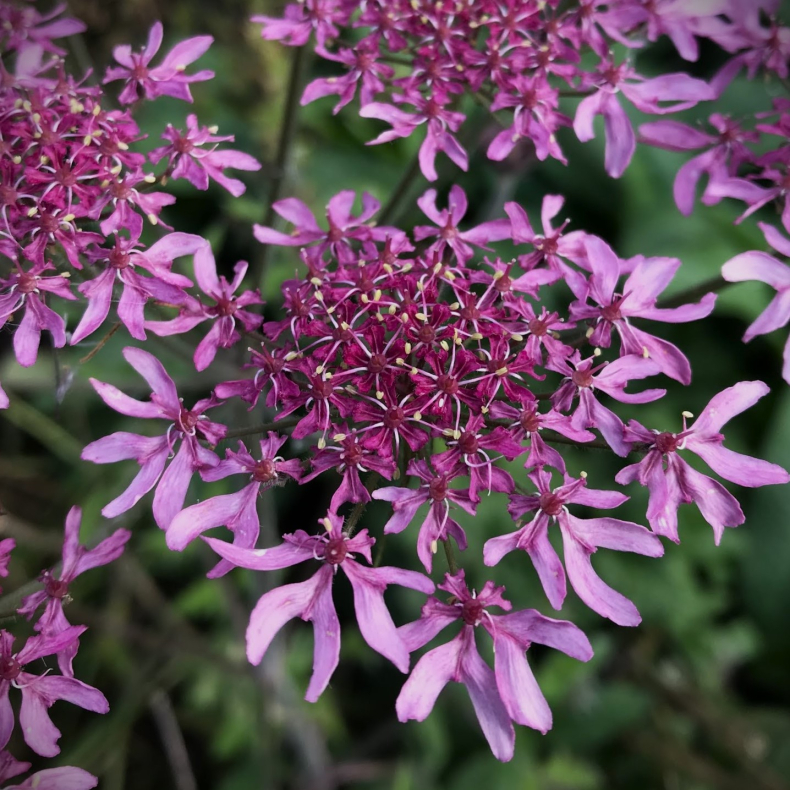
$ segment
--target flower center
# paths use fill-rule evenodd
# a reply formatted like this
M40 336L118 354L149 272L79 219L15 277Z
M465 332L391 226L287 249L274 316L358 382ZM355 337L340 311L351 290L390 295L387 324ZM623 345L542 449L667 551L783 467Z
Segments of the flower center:
M62 600L64 598L68 595L68 583L64 581L50 577L47 580L45 586L45 592L49 597Z
M458 446L464 454L473 454L478 452L479 446L476 434L475 434L470 431L464 431L459 439Z
M332 565L340 565L344 560L348 552L346 539L342 537L333 538L328 541L324 555L324 561Z
M668 432L663 432L658 435L655 440L655 446L658 451L663 454L667 454L676 451L678 443L678 439L676 435Z
M473 598L466 601L462 604L462 618L467 625L476 626L480 623L485 607L478 599Z
M266 483L278 477L274 461L270 459L263 459L257 462L253 470L253 479L257 482Z
M442 477L434 477L429 484L429 494L432 499L437 502L443 501L446 497L448 488L446 478Z
M550 516L557 516L562 511L563 505L563 501L561 497L554 493L550 492L542 494L539 499L539 508L545 513Z
M0 679L8 681L13 681L18 677L21 671L21 666L15 657L9 657L7 658L0 659Z

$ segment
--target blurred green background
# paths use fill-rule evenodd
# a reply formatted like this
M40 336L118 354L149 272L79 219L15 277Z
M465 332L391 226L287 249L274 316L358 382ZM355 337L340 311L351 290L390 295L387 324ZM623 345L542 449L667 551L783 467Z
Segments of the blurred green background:
M344 625L341 663L329 689L315 706L302 700L312 662L312 630L299 621L278 638L258 669L245 663L243 637L249 610L268 587L301 575L235 573L215 582L203 578L213 559L202 545L171 554L150 516L150 497L111 524L100 518L100 508L126 486L136 469L132 463L94 466L78 459L83 445L114 430L157 430L117 415L102 404L87 382L91 375L142 397L146 387L118 353L130 340L120 331L91 361L79 363L91 346L43 352L35 368L24 371L13 363L9 333L0 334L0 378L14 403L0 418L0 533L19 542L6 590L13 590L58 560L64 515L74 502L84 506L83 539L92 541L121 525L134 530L127 554L110 568L90 572L72 587L69 620L90 625L76 662L77 676L107 693L112 711L104 718L58 703L52 716L63 732L61 761L99 773L104 790L256 790L260 788L407 790L511 790L779 790L790 787L790 541L787 534L790 494L786 487L737 492L748 521L714 547L712 533L693 506L681 507L681 546L668 543L661 561L600 551L594 562L603 579L635 601L644 619L639 629L617 628L584 607L571 591L561 615L585 629L597 654L585 665L536 645L529 659L554 713L554 728L546 736L518 727L516 758L505 766L492 759L462 687L448 687L427 722L400 725L393 708L403 678L389 663L369 650L354 628L350 591L338 583L335 596ZM265 164L260 174L242 174L249 191L238 200L216 187L202 194L184 182L171 183L179 203L164 215L176 229L207 235L222 269L261 256L250 227L265 216L292 52L279 44L263 42L248 16L279 11L273 2L170 0L72 0L70 10L90 26L71 55L101 75L115 43L142 44L153 20L164 21L167 47L181 38L210 32L217 41L199 65L217 71L216 80L193 86L194 107L164 98L136 114L151 149L167 121L181 127L188 112L236 137L235 147L258 156ZM559 137L571 166L536 162L527 149L496 165L483 156L496 125L469 101L470 172L462 174L439 155L440 196L457 180L470 195L469 225L501 215L504 201L519 200L536 223L544 194L563 193L571 226L604 236L623 257L637 254L677 256L685 262L671 288L674 294L715 276L724 262L740 251L765 247L754 218L735 227L736 204L697 208L691 218L681 217L672 200L672 181L685 156L640 148L624 178L615 182L604 174L602 140L581 146L567 129ZM740 380L762 379L772 393L727 428L728 446L790 467L790 388L780 380L782 330L744 346L739 338L770 297L768 286L745 284L721 293L714 316L698 324L656 327L657 333L682 347L692 362L694 381L689 389L670 381L668 397L656 404L620 412L663 430L679 430L682 410L698 413L712 395ZM355 104L333 117L331 97L301 110L282 195L298 195L321 213L329 197L341 189L367 190L385 202L412 161L421 137L379 147L364 147L383 127L356 117ZM260 500L263 540L269 546L283 532L313 528L332 492L320 480L307 489L293 485L271 490ZM229 352L204 374L194 374L188 340L151 338L146 347L160 355L188 403L204 396L218 379L238 377L238 355ZM470 583L480 586L489 576L480 559L484 540L509 528L504 497L491 496L465 524L471 545L463 561ZM513 604L553 615L528 560L513 553L495 571ZM785 90L777 83L737 81L715 108L738 116L765 110ZM590 450L566 453L569 472L588 471L591 488L610 488L621 463L610 454ZM276 304L279 283L295 271L299 260L293 250L271 250L265 297ZM645 72L685 68L664 41L636 59ZM384 562L415 567L410 531L388 541ZM419 595L397 590L388 594L398 623L418 616ZM616 516L644 523L645 491L633 485ZM418 178L395 220L405 229L422 220L412 200L428 186ZM362 521L377 538L389 510L375 504ZM692 73L710 77L721 56L706 47ZM232 490L239 481L230 477L226 487L195 484L189 500ZM263 422L268 414L224 411L234 427ZM311 76L335 74L333 64L308 62ZM72 379L61 403L56 388ZM438 556L434 577L446 570Z

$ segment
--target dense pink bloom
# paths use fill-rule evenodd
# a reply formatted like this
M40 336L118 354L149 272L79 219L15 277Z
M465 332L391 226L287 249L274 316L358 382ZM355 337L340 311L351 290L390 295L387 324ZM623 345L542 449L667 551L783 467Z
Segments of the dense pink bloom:
M30 619L43 603L45 608L35 625L35 630L45 636L56 636L70 628L63 609L64 600L70 600L69 589L71 582L87 570L114 562L122 553L131 534L127 529L119 529L96 545L92 550L79 544L79 533L82 513L80 507L71 508L66 518L61 570L56 577L51 571L44 571L39 578L45 588L24 598L18 612ZM60 669L63 675L73 677L72 663L79 646L79 639L73 639L57 656Z
M213 36L202 36L188 39L177 44L164 58L159 66L150 68L149 64L161 47L163 36L163 25L157 21L151 28L146 46L139 54L133 52L130 45L119 45L113 51L113 56L120 66L109 68L103 80L104 84L120 79L125 80L125 85L118 97L122 104L131 104L144 97L150 100L165 95L193 102L188 85L193 82L204 81L213 78L214 73L206 70L189 75L185 73L186 67L202 56L213 42Z
M737 453L724 447L720 430L730 419L751 406L769 391L764 382L739 382L715 396L700 414L691 428L686 428L686 417L691 415L684 413L683 431L676 433L649 431L633 419L628 424L626 438L630 443L644 443L648 452L643 460L620 471L615 479L622 485L637 480L651 491L647 517L653 532L679 542L677 510L681 503L696 502L705 520L713 527L716 544L720 542L724 528L739 526L745 519L737 501L722 485L692 468L679 456L678 451L687 450L699 456L721 477L742 486L751 487L788 483L790 475L778 465Z
M192 409L185 408L177 393L174 383L160 362L151 353L127 346L123 351L125 359L149 384L153 391L150 401L137 401L111 385L91 378L91 384L108 406L126 416L144 419L164 419L170 423L166 435L150 437L124 432L117 432L91 443L84 448L81 458L96 463L112 463L133 458L142 467L129 487L101 510L105 517L112 518L130 509L149 491L156 486L153 507L154 518L159 526L165 530L182 507L190 480L195 471L203 471L220 463L215 454L200 444L199 434L215 446L225 435L227 427L210 421L204 412L220 403L213 397L198 401ZM180 439L182 444L165 471L165 466Z
M7 578L11 551L15 548L16 544L15 540L12 538L6 538L0 541L0 577ZM0 592L2 592L2 588L0 588Z
M637 553L652 557L663 556L663 547L659 539L642 526L610 517L581 519L570 514L567 504L577 504L604 509L616 507L629 498L619 493L587 489L585 477L575 479L566 475L562 486L552 489L550 472L539 470L529 475L539 492L535 495L511 494L508 510L514 519L536 510L535 518L515 532L489 539L484 546L484 563L490 566L496 565L506 554L518 549L526 551L530 556L551 605L556 609L561 609L566 593L565 569L575 591L586 605L619 625L636 626L642 618L632 602L605 584L593 570L590 558L600 547ZM548 539L548 528L553 522L559 526L563 541L565 568Z
M368 645L394 663L399 670L407 673L409 665L409 651L400 637L383 600L383 593L388 585L395 584L430 594L434 589L434 583L420 573L392 567L369 567L359 564L354 558L356 552L371 563L370 549L375 542L363 529L351 539L342 532L342 518L330 513L322 522L327 532L322 535L309 535L301 530L285 536L282 544L270 549L244 549L210 538L204 539L220 556L237 566L258 570L276 570L310 560L322 562L320 569L307 581L277 587L261 597L252 613L247 632L247 655L252 664L260 663L274 636L288 621L296 617L313 623L315 642L313 673L306 695L308 701L315 702L327 686L338 663L340 646L340 626L332 598L332 585L338 568L342 569L352 585L357 619L361 633Z
M461 630L451 642L427 652L415 665L396 702L397 718L403 722L413 719L423 721L433 708L438 695L450 680L466 686L481 727L495 757L504 762L513 757L515 735L511 721L546 732L552 727L551 712L529 666L525 654L533 642L552 647L584 662L592 658L592 649L585 635L573 624L544 617L532 608L504 615L493 615L486 610L495 606L510 611L511 603L502 597L504 590L488 580L479 594L468 591L462 570L455 576L448 574L438 587L452 595L446 603L432 596L424 606L421 619L397 629L410 652L425 645L446 627L459 620L463 622ZM482 626L493 639L495 667L493 672L479 654L475 642L475 627Z

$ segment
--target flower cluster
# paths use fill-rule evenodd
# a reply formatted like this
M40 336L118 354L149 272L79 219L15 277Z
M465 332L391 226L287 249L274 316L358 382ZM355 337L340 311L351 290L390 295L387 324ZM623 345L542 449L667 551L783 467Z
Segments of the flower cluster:
M0 326L15 326L13 346L20 365L34 365L44 329L58 348L82 343L105 325L115 299L119 323L134 340L200 332L192 358L196 371L212 370L218 357L239 368L238 378L215 372L213 391L188 406L153 351L127 346L123 357L151 388L149 399L134 399L107 381L90 380L107 407L135 420L163 420L156 435L119 431L90 442L81 457L92 463L137 462L137 476L101 511L108 519L124 514L153 491L152 514L169 548L179 551L200 537L220 556L210 578L240 567L264 572L318 562L309 579L269 589L255 606L247 632L247 657L259 664L276 634L295 617L312 623L316 649L307 700L319 699L338 664L341 632L332 587L340 569L351 584L357 621L366 644L408 674L412 654L459 620L459 634L418 658L395 704L399 720L424 719L449 680L464 683L493 754L504 761L514 754L514 722L546 732L552 715L525 658L534 641L586 662L593 650L579 628L526 608L515 611L495 581L470 591L455 549L493 568L510 552L526 551L552 608L562 610L569 584L587 607L622 627L640 623L637 606L598 577L591 558L601 548L660 558L663 537L677 542L679 505L694 503L720 542L724 530L746 520L735 496L687 462L694 453L722 480L749 487L790 482L784 468L725 448L722 427L769 391L761 381L733 383L676 432L654 427L647 405L664 397L663 378L690 385L692 368L683 351L660 336L660 324L699 321L714 311L715 293L669 308L661 298L682 263L666 256L622 259L603 238L568 226L562 195L545 195L538 230L518 202L506 202L498 217L473 226L464 189L427 189L417 201L425 223L409 229L376 223L379 200L343 189L328 202L324 222L297 196L278 200L271 207L286 228L255 225L250 232L263 245L298 249L299 270L282 284L282 304L268 313L243 261L224 277L207 239L167 227L168 180L182 177L201 190L213 180L238 197L245 185L223 171L259 169L250 154L216 147L232 140L188 115L185 132L167 125L163 145L143 157L133 112L139 104L165 95L191 102L190 86L213 75L189 70L211 44L210 35L183 40L153 67L164 33L156 22L142 52L120 45L103 83L119 82L122 110L108 109L103 89L69 76L54 40L82 29L74 20L49 21L29 6L6 13L0 34L15 63L0 86ZM487 149L490 159L503 159L524 139L533 143L537 158L566 160L556 134L565 126L588 141L598 114L605 119L607 173L619 177L638 143L622 102L656 116L717 98L739 71L787 76L788 31L768 16L775 3L598 2L459 2L307 0L287 6L284 19L261 18L264 37L303 47L315 33L317 54L346 68L345 76L315 79L305 88L302 103L335 94L340 109L360 93L361 114L392 126L372 142L383 143L427 127L419 153L420 172L432 182L439 150L464 170L469 159L457 136L466 118L464 94L472 94L506 122ZM104 712L104 696L73 678L72 663L83 626L69 626L62 609L68 585L80 572L118 557L129 535L120 529L89 552L78 546L79 510L68 515L62 570L43 574L44 589L25 599L20 612L30 617L43 606L34 637L15 653L10 634L0 634L0 744L6 745L15 721L6 696L12 686L22 691L20 719L27 744L44 757L56 754L58 734L45 711L58 698ZM777 200L790 233L786 193L790 102L776 102L770 123L748 131L724 116L712 116L713 135L668 120L641 125L641 142L679 150L705 149L679 172L674 195L681 212L690 213L700 177L709 176L703 203L733 197L747 202L747 215ZM275 484L311 485L319 477L332 491L316 532L293 528L276 546L259 548L258 499ZM694 61L702 38L730 53L722 70L709 83L680 72L648 78L613 54L614 42L633 50L666 34L684 59ZM613 482L648 487L647 526L608 515L629 497L618 491L587 487L587 473L572 473L559 449L565 444L595 446L628 460ZM724 266L726 280L764 279L780 293L749 331L746 339L790 321L790 268L764 252L746 252ZM389 502L390 515L380 532L410 539L420 571L383 565L370 522L358 530L367 502ZM398 627L383 598L390 584L422 595L422 617ZM494 535L466 534L485 494L516 522ZM264 427L228 429L229 404L272 415ZM234 476L238 486L190 502L190 483L197 478L209 485ZM56 654L61 676L27 674L23 665ZM493 670L476 650L476 626L490 633L496 650ZM85 303L78 323L68 332L60 300ZM770 246L790 258L790 244L773 225L763 226ZM784 140L779 149L757 157L750 147L763 134ZM244 336L254 345L245 364L224 353ZM450 570L438 584L429 578L442 547ZM573 119L560 110L568 92L581 97ZM624 420L620 404L641 406L640 420ZM219 526L231 531L231 543L203 534ZM92 787L93 777L71 773L73 787ZM141 241L151 226L164 230L150 246ZM0 576L12 546L0 542ZM4 755L0 762L16 775L21 765ZM562 560L550 539L550 530L562 538ZM256 449L243 439L265 432ZM356 44L340 38L350 28Z

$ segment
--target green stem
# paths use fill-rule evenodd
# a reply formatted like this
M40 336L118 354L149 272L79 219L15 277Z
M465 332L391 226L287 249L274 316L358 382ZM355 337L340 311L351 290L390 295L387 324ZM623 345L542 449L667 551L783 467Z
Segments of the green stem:
M274 430L284 430L292 428L298 423L301 418L297 417L292 417L281 420L233 430L228 432L224 438L229 439L264 433Z
M397 219L403 199L409 194L414 183L421 173L418 151L414 156L409 166L396 186L388 201L381 212L377 222L384 225Z
M276 216L274 205L280 198L284 183L292 146L296 136L297 116L305 69L308 60L306 47L294 47L285 106L267 201L267 208L262 225L269 227L274 223ZM251 268L250 277L263 294L270 245L263 245L261 253Z
M447 562L449 573L453 576L457 575L459 569L449 537L441 540L442 542Z

